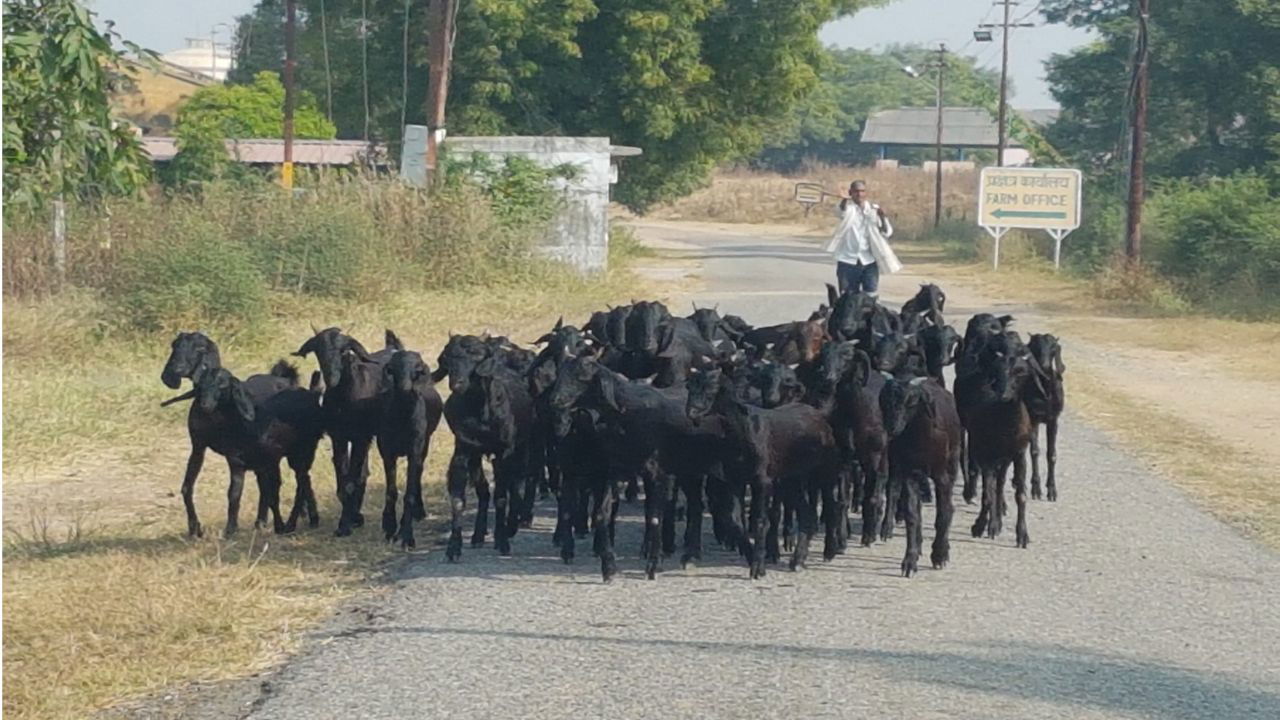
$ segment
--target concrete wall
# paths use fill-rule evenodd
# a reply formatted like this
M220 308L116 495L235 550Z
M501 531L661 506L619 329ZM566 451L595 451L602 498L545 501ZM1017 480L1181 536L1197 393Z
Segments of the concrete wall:
M454 137L445 139L445 153L455 156L471 153L484 153L500 163L508 155L523 155L546 168L571 163L580 169L574 180L556 179L557 186L563 194L564 205L553 222L543 251L546 256L565 262L584 272L598 272L607 269L608 247L608 217L609 187L611 180L610 141L604 137ZM425 153L425 128L409 127L405 141L406 161ZM402 173L410 182L422 177L421 163L402 162ZM420 137L423 151L418 152L413 146Z

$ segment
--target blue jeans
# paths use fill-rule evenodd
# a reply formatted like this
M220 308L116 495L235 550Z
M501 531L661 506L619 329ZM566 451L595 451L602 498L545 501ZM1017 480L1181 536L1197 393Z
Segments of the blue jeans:
M842 262L837 262L837 280L840 293L853 292L876 293L878 289L879 275L878 263L873 262L865 266L860 263L853 265Z

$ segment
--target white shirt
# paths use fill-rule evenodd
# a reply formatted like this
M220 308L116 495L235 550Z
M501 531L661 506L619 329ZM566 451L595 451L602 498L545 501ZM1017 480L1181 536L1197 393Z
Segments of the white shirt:
M893 235L893 229L887 218L884 220L885 230L881 232L878 227L878 206L866 201L860 206L849 200L842 212L837 204L834 211L842 220L836 231L836 240L834 253L837 261L853 265L859 263L866 265L874 263L876 259L871 250L871 232L879 232L885 239Z

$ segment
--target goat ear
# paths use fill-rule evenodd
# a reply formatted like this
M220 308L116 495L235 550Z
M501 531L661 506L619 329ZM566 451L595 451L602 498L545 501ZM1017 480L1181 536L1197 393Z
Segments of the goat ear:
M385 348L401 351L406 349L401 341L391 329L385 329Z
M237 411L243 420L247 422L252 422L255 417L255 409L252 401L248 394L238 382L231 389L232 398Z
M555 337L553 333L546 333L533 342L532 344L538 345L550 342Z
M299 349L292 354L293 356L300 357L305 357L310 353L315 352L316 335L313 335L313 337L308 339Z
M1014 316L1010 315L1004 315L997 318L998 322L1001 324L1002 328L1007 328L1015 320Z
M438 383L445 379L449 375L447 367L442 365L432 372L430 376L433 383Z
M564 323L563 314L558 318L557 322L553 328L553 331L559 331L563 329Z
M659 328L658 349L657 357L664 358L671 358L674 354L673 342L675 333L673 327L668 324L664 324Z
M324 388L323 381L323 374L319 371L313 371L310 381L309 390L314 393L318 393L322 392Z
M1061 348L1055 348L1053 355L1053 364L1057 374L1061 376L1065 374L1066 368L1061 355Z

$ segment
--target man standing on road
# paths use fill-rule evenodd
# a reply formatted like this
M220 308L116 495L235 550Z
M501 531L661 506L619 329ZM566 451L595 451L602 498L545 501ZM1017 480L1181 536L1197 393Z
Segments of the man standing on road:
M837 213L841 220L826 250L834 254L837 261L837 279L840 292L863 292L876 295L881 269L890 274L898 271L903 267L886 240L894 231L882 209L867 200L867 186L863 180L854 180L849 187L847 195L842 193Z

